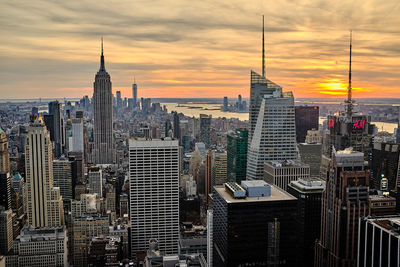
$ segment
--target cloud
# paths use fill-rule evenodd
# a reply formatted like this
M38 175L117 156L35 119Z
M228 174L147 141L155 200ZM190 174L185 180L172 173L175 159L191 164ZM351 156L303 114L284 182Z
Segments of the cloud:
M354 82L361 84L355 96L399 95L400 70L399 28L400 18L396 15L400 8L399 2L394 0L384 2L377 0L345 2L318 0L284 0L265 3L253 0L190 1L178 0L118 0L89 0L73 1L39 0L33 1L19 0L0 2L0 35L4 38L0 44L0 91L5 98L30 97L81 97L82 92L91 95L93 79L99 64L99 40L102 35L105 41L106 68L111 75L114 91L122 90L123 95L130 96L130 84L135 74L143 97L162 97L167 91L171 97L187 96L201 92L201 96L214 97L248 95L250 69L259 70L261 65L261 15L265 13L266 31L267 72L270 79L295 92L296 96L322 96L331 89L319 90L321 82L329 86L331 78L346 81L348 65L348 46L349 28L354 30Z

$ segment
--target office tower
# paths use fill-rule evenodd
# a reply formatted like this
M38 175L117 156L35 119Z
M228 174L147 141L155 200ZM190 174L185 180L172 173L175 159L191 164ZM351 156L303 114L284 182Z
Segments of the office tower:
M54 150L55 156L56 158L60 157L63 152L64 138L63 140L64 134L64 129L62 111L62 104L58 101L51 101L53 102L49 102L48 107L49 115L51 115L53 120L51 127L47 127L50 132L52 137L50 141L54 141Z
M227 180L234 182L241 183L242 180L246 180L247 155L248 139L248 129L237 129L236 131L227 135Z
M177 112L173 112L173 133L174 133L173 137L178 140L181 138L180 125L180 121L179 116Z
M119 196L119 205L120 217L123 218L125 214L128 215L129 215L129 199L127 194L124 193Z
M300 157L299 158L300 161L310 166L310 176L315 177L320 177L321 168L322 152L322 137L318 130L308 130L306 138L305 143L300 143L297 145L299 152Z
M190 151L191 145L191 136L189 135L186 135L182 136L182 146L184 150L184 153L188 153Z
M213 198L214 202L213 213L213 266L225 266L229 267L242 266L296 266L296 226L295 221L297 206L297 199L279 188L261 181L243 181L241 186L234 182L227 183L223 186L215 186Z
M290 182L299 180L300 179L306 179L310 178L310 167L300 161L296 160L291 160L287 161L272 161L264 163L264 179L267 183L275 185L286 191L288 186Z
M52 143L51 145L50 135L40 118L30 125L27 136L25 150L25 155L27 203L28 224L34 227L40 227L59 226L63 225L63 204L62 199L59 193L60 188L53 187Z
M211 128L211 115L200 114L200 141L204 143L206 148L209 148L211 144L210 132Z
M213 164L211 182L212 186L217 185L221 185L227 181L227 152L225 151L213 151L213 160L212 158Z
M0 128L0 172L9 172L10 170L10 165L8 147L8 140L6 134L3 129Z
M171 137L172 131L172 125L170 120L168 118L165 123L164 132L164 136L167 137Z
M326 188L323 193L321 215L321 230L320 239L316 244L315 267L336 266L355 266L357 257L358 223L359 217L368 215L369 179L370 173L366 168L369 164L364 161L364 153L358 152L348 149L343 151L333 151L331 162L328 171L328 177L326 183Z
M0 205L2 205L6 210L11 209L11 177L9 173L10 172L0 172Z
M223 111L228 111L228 97L225 96L223 99Z
M63 201L65 207L69 207L70 202L73 198L73 175L72 173L73 169L72 162L65 158L61 158L58 160L54 160L53 163L53 183L55 187L59 187L60 189L60 193L62 197Z
M371 142L373 131L373 125L370 124L371 120L371 117L354 111L354 101L352 97L351 72L352 48L351 34L350 37L350 49L349 72L349 76L347 100L345 102L345 110L338 115L328 115L328 129L329 131L326 137L326 144L325 153L328 157L331 155L333 147L337 150L341 150L350 147L357 151L363 152L365 156L365 159L369 159L371 151Z
M207 210L207 262L208 266L213 266L213 224L213 210Z
M89 190L89 193L94 194L94 193L98 195L101 198L103 194L102 180L103 180L102 174L102 170L101 169L97 167L92 167L94 168L90 168L88 174L88 184L87 186Z
M134 107L138 106L137 105L137 85L134 79L134 83L132 85L132 94Z
M360 218L358 234L358 244L359 250L357 254L357 266L400 266L400 237L399 233L400 223L400 217L394 216L389 217L380 217L376 218L366 217Z
M306 267L313 266L314 259L315 241L320 236L321 220L321 203L323 190L325 189L325 182L318 179L300 179L290 183L287 188L287 192L298 199L297 208L297 216L293 218L296 222L297 228L297 242L296 240L298 254L297 263L298 261L297 267Z
M75 118L78 119L83 119L84 117L84 112L82 111L76 111L76 113Z
M115 212L116 210L116 195L114 186L110 184L107 184L106 191L106 210L111 212Z
M106 71L104 63L103 48L102 46L100 68L95 77L93 98L94 106L94 129L93 133L94 137L94 164L109 164L114 162L115 154L113 135L113 116L112 93L112 86L110 76Z
M3 255L7 255L9 251L13 248L13 222L12 217L13 217L11 209L5 209L4 206L0 206L0 254Z
M121 97L121 91L116 91L117 101L117 108L120 109L123 107L123 101Z
M22 215L23 215L26 204L25 205L26 197L25 184L24 180L20 174L16 173L11 180L11 207L13 211L18 217Z
M250 100L249 119L248 150L247 179L252 180L258 179L263 180L263 165L265 161L280 160L292 160L297 158L296 143L295 115L294 100L292 92L283 92L281 87L266 78L265 71L264 38L264 19L263 22L262 60L263 64L262 69L262 76L251 70Z
M74 266L87 266L88 254L88 248L90 247L90 243L93 237L97 237L103 235L108 235L109 231L109 216L103 216L98 213L91 213L89 214L83 214L80 216L73 218L72 226L73 232L73 237L71 241L73 250L72 253L72 262Z
M70 137L68 151L71 152L84 152L84 133L83 120L81 119L72 119L71 123L71 127L72 137Z
M35 228L31 226L25 226L18 237L14 241L13 255L7 256L7 263L11 266L25 267L26 266L52 266L57 267L68 266L68 258L67 239L66 230L62 227L55 227Z
M296 141L299 143L304 143L306 138L307 132L309 130L315 129L318 130L319 122L319 107L317 106L295 106L295 114L296 136Z
M88 255L88 266L120 266L120 260L122 260L121 241L118 237L111 237L107 236L107 237L101 236L103 237L93 237L90 243Z
M394 138L387 138L377 136L373 138L373 146L372 153L371 170L372 174L371 177L372 179L371 184L374 189L381 190L381 182L385 178L388 184L386 191L390 191L397 190L397 182L398 164L400 152L400 148L399 145Z
M148 250L148 241L152 238L159 240L160 250L167 254L176 253L178 250L177 243L179 236L179 145L177 140L169 141L154 140L152 141L130 140L129 145L129 165L130 199L131 233L131 257L136 257L136 253Z

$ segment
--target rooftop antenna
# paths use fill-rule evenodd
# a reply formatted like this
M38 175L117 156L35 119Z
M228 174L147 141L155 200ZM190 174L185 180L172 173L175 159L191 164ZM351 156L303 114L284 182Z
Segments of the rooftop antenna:
M348 90L348 98L346 102L347 106L347 114L350 118L352 115L353 109L352 90L351 80L352 76L351 77L352 71L351 67L352 65L352 32L350 29L350 42L349 61L349 71Z
M103 37L101 37L101 60L100 71L105 71L104 61L103 48Z
M262 15L262 21L263 19L262 28L262 77L265 78L265 73L266 75L265 70L265 47L264 30L264 15Z

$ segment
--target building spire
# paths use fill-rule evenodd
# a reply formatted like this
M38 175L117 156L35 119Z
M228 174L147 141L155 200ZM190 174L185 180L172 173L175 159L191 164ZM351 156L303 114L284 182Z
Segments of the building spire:
M349 69L348 88L348 98L346 102L347 102L347 114L350 118L352 115L353 109L352 90L351 80L352 78L352 38L352 32L350 29L350 37L349 62Z
M104 55L103 54L103 37L101 37L101 59L100 70L98 71L102 72L105 72Z
M262 25L262 77L265 78L265 73L266 75L265 70L265 47L264 30L264 14L262 17L263 22Z

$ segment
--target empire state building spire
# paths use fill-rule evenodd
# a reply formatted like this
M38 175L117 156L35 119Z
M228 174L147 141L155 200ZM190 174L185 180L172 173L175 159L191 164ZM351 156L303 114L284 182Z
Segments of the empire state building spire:
M105 72L104 56L103 53L103 36L101 39L101 59L99 72Z

